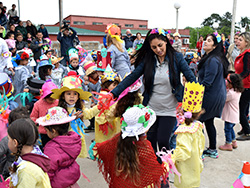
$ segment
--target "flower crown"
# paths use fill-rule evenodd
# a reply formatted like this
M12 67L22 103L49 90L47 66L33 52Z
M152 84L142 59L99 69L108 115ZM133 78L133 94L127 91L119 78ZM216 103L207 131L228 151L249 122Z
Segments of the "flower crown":
M171 33L171 31L165 31L164 29L160 28L155 28L151 30L149 35L153 34L157 34L161 35L166 36L166 35Z
M219 32L214 32L213 34L215 35L218 43L222 42L221 41L221 35L217 33Z
M16 56L16 60L20 60L29 59L29 54L25 52L23 52L21 56L18 54Z

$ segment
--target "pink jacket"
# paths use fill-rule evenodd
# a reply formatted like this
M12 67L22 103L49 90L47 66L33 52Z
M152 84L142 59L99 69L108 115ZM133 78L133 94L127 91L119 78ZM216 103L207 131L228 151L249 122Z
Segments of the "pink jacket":
M227 90L227 95L226 102L223 109L222 116L222 120L232 123L239 123L239 102L241 94L240 92L236 92L233 88Z
M52 188L65 188L70 186L76 183L80 177L80 168L76 161L75 161L81 150L81 137L76 133L72 131L71 131L66 135L58 136L49 141L45 146L44 150L44 154L45 154L50 158L51 162L50 167L51 165L51 169L47 172L50 178Z
M37 118L38 119L40 117L45 116L48 110L49 109L53 107L58 106L58 100L54 100L56 101L52 104L47 103L44 99L39 99L34 105L32 112L31 111L30 117L35 123ZM46 132L45 128L39 125L38 131L42 134L46 134Z

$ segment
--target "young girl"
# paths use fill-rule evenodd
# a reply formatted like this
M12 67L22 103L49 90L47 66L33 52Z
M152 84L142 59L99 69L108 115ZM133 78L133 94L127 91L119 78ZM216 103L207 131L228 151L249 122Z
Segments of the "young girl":
M65 109L60 107L54 107L49 109L45 117L40 117L37 121L38 124L45 127L48 136L51 140L47 143L44 149L44 153L50 158L51 162L51 167L48 173L51 182L51 186L55 188L57 187L63 188L77 186L77 182L80 177L80 168L76 161L75 161L81 150L81 137L76 133L72 131L68 131L69 126L69 122L75 119L75 115L70 117Z
M7 44L9 49L13 49L16 48L16 42L14 38L16 36L12 33L7 33L7 37L6 35L7 40L6 38L5 40Z
M54 89L52 90L53 94L51 96L52 98L59 99L59 106L62 107L67 110L70 115L74 115L76 116L76 120L72 121L70 124L70 130L72 130L79 134L81 136L82 146L81 152L79 156L79 157L83 158L87 157L87 151L84 134L83 127L82 129L83 124L81 120L82 119L90 119L97 115L98 114L101 107L100 105L97 105L89 109L85 108L84 105L83 100L88 100L91 95L91 93L82 90L82 80L77 76L72 76L66 76L62 81L62 87L59 89Z
M51 187L49 178L47 173L50 167L50 161L48 157L42 153L38 146L34 145L37 141L38 137L38 132L36 127L34 123L31 119L27 118L20 118L22 119L15 120L8 129L8 146L11 151L15 154L15 161L12 165L10 169L11 178L10 179L10 186L18 188L19 187L32 187L49 188Z
M61 63L60 65L60 61L64 58L63 57L61 58L57 58L57 57L52 55L51 58L52 64L54 65L54 69L53 67L51 75L52 81L52 82L56 84L59 89L61 87L61 83L62 79L63 78L67 75L67 71L66 67L64 67Z
M237 122L238 124L239 122L239 102L241 94L242 93L244 89L242 80L239 74L229 74L227 77L226 86L227 84L227 96L225 105L222 114L222 118L225 122L225 129L224 127L226 142L224 145L219 146L220 151L221 150L232 151L232 150L237 148L237 145L235 137L235 133L233 128Z
M132 107L127 109L123 115L121 126L121 133L106 141L101 143L96 144L95 150L97 151L98 165L100 170L103 174L104 178L111 188L122 187L140 187L140 188L149 186L154 187L160 187L161 182L161 178L165 171L163 164L160 164L158 161L151 144L146 138L146 133L156 120L156 116L154 111L142 105L136 105Z
M18 66L15 68L15 72L13 84L15 89L15 95L16 95L23 92L26 87L27 89L27 79L32 75L27 67L27 66L29 62L29 56L26 52L22 51L20 52L18 52L16 56L16 62ZM21 105L21 101L19 97L16 99L16 103L17 101L19 105Z
M69 64L67 68L68 72L73 71L74 71L83 78L84 74L85 76L82 66L79 66L79 62L78 51L76 48L70 48L67 53L68 53L69 57Z
M30 118L35 122L40 117L45 116L48 110L49 109L53 107L58 106L58 100L55 99L51 97L52 93L52 89L56 89L58 88L53 82L49 81L48 81L44 83L41 90L41 98L35 103L32 111L30 115ZM42 143L43 147L50 139L47 135L46 131L40 124L38 130L41 136Z
M40 61L38 67L38 74L40 79L45 81L51 79L51 75L53 66L50 59L45 55L43 55L40 57Z
M185 86L184 94L182 104L182 108L184 111L185 123L181 125L180 124L175 132L177 135L176 139L177 143L176 148L171 158L175 161L176 168L181 174L181 178L180 176L181 181L179 183L179 177L175 174L174 184L177 188L186 187L200 187L200 174L203 168L202 155L205 143L204 133L202 132L203 126L201 122L197 121L202 112L201 108L204 91L204 86L197 83L192 83L188 82Z

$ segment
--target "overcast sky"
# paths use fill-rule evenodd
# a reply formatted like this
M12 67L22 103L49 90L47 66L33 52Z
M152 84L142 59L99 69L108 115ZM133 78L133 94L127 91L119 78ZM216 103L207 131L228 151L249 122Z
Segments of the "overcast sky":
M63 0L63 17L70 15L78 15L108 17L139 19L144 19L148 20L148 28L159 27L170 29L176 27L176 10L174 7L174 3L178 2L181 6L179 10L179 29L185 28L187 26L196 27L200 27L204 19L208 17L213 13L217 13L221 15L228 11L232 13L233 4L233 0L127 0L123 1L113 0L72 0ZM35 24L55 24L59 19L58 0L20 0L21 15L21 19L24 20L30 19ZM237 0L236 22L240 22L240 17L250 17L250 0ZM10 10L12 3L18 4L18 0L2 0L3 4Z

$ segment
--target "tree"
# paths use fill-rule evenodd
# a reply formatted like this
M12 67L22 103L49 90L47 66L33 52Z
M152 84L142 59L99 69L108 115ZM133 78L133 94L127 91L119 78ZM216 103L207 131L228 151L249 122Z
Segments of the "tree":
M249 29L250 19L247 17L241 17L240 25L244 28L247 30L245 31L249 31Z
M219 14L214 13L212 14L211 15L211 16L207 18L203 21L201 25L206 26L212 27L214 25L212 24L216 22L220 23L222 18L221 18Z

